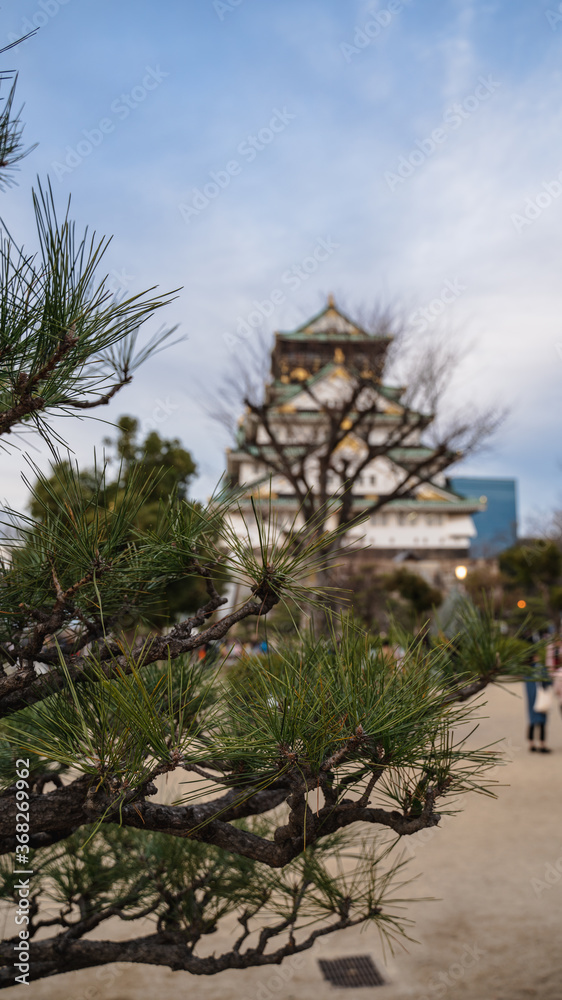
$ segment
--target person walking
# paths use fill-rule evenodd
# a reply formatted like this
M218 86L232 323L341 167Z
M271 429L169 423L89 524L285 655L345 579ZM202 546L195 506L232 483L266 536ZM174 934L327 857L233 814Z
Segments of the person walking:
M546 744L546 731L547 715L551 694L552 682L547 668L542 666L538 657L538 653L535 649L530 655L528 662L532 669L532 676L525 681L528 713L528 734L529 748L530 752L550 753L551 749ZM529 642L539 641L540 637L533 636L528 638ZM535 730L538 730L538 741L535 735Z

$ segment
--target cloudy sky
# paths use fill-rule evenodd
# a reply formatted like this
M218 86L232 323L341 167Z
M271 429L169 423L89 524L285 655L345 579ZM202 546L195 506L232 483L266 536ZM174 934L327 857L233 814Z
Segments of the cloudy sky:
M2 57L5 69L19 69L27 140L39 145L22 165L17 189L1 196L4 221L30 250L34 245L30 190L36 176L50 176L61 207L71 191L75 218L105 234L114 234L106 265L117 286L136 291L151 285L183 289L167 318L179 324L186 340L150 362L103 416L113 420L124 411L156 424L163 436L180 436L199 466L198 494L207 494L222 472L225 438L202 413L201 400L231 366L238 332L251 327L258 307L268 330L293 328L319 309L330 291L350 310L382 299L408 316L413 338L440 330L472 346L451 388L450 402L479 406L496 401L510 410L490 449L458 467L456 473L518 477L522 519L562 503L562 443L559 435L562 376L562 101L562 4L545 2L453 0L365 3L352 0L223 0L120 0L4 0L0 20L0 43L39 26L37 36ZM83 463L108 430L104 424L67 422L66 435ZM15 503L23 494L19 482L20 458L1 459L2 493ZM319 246L322 263L306 261Z

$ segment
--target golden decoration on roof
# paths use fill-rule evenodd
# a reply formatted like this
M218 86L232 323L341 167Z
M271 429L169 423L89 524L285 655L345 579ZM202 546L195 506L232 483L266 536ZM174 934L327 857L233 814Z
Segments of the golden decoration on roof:
M354 452L361 450L361 444L356 438L351 435L346 435L339 443L334 450L337 452L341 449L348 449Z
M329 377L329 381L335 381L339 378L349 381L352 377L346 367L340 365L332 371Z
M420 489L418 493L418 498L422 500L437 501L444 502L445 498L440 494L430 488L426 487Z
M255 498L260 499L267 498L276 499L278 498L278 494L272 490L270 490L269 485L260 485L252 491L249 495Z
M334 362L340 365L345 363L345 356L343 351L340 347L336 347L334 351Z
M302 367L297 367L291 371L291 378L301 381L306 380L309 376L308 370Z

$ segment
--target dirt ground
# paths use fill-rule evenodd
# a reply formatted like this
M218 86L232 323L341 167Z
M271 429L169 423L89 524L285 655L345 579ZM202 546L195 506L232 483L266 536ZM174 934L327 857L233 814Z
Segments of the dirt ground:
M372 996L380 1000L425 1000L444 997L453 1000L562 1000L562 719L556 710L551 713L548 738L554 752L548 756L528 752L524 737L525 707L521 688L490 691L478 738L479 745L501 739L511 762L494 774L503 784L496 800L481 796L467 797L464 813L448 820L441 829L423 832L408 839L411 873L421 873L410 894L437 900L411 905L410 914L417 922L413 934L419 943L409 944L407 951L384 957L378 934L373 930L339 932L322 940L316 948L304 954L299 968L288 966L223 973L209 979L147 966L124 965L64 975L31 985L29 992L20 986L5 990L6 1000L27 995L39 1000L171 1000L181 997L211 1000L361 1000ZM323 979L317 959L370 954L387 983L380 987L336 989ZM222 941L217 934L215 946L219 953Z

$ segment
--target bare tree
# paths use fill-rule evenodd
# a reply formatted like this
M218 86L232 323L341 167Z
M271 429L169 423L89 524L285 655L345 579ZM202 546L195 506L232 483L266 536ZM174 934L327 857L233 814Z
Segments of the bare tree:
M337 520L340 527L352 526L358 518L378 512L392 500L411 497L416 488L442 475L452 464L482 448L505 416L497 406L451 410L444 406L447 390L463 355L443 333L413 345L406 322L397 310L379 307L363 312L363 327L355 326L359 336L338 337L337 324L344 330L351 322L330 303L316 320L333 315L335 332L327 351L322 343L315 351L314 336L287 353L288 336L278 333L272 351L264 332L251 341L240 342L211 413L236 436L235 451L252 457L256 468L255 481L268 475L281 477L291 491L308 522L315 518L320 531L325 525L317 520L319 511L324 509L328 518L328 499L337 496ZM373 498L358 488L362 474L380 459L390 460L395 474L391 488ZM325 377L339 370L342 375L333 393L324 392ZM309 409L303 404L297 415L290 400L298 392L308 399ZM404 380L398 388L384 383L395 373ZM243 485L235 470L231 481ZM285 351L290 362L286 365L281 352Z

